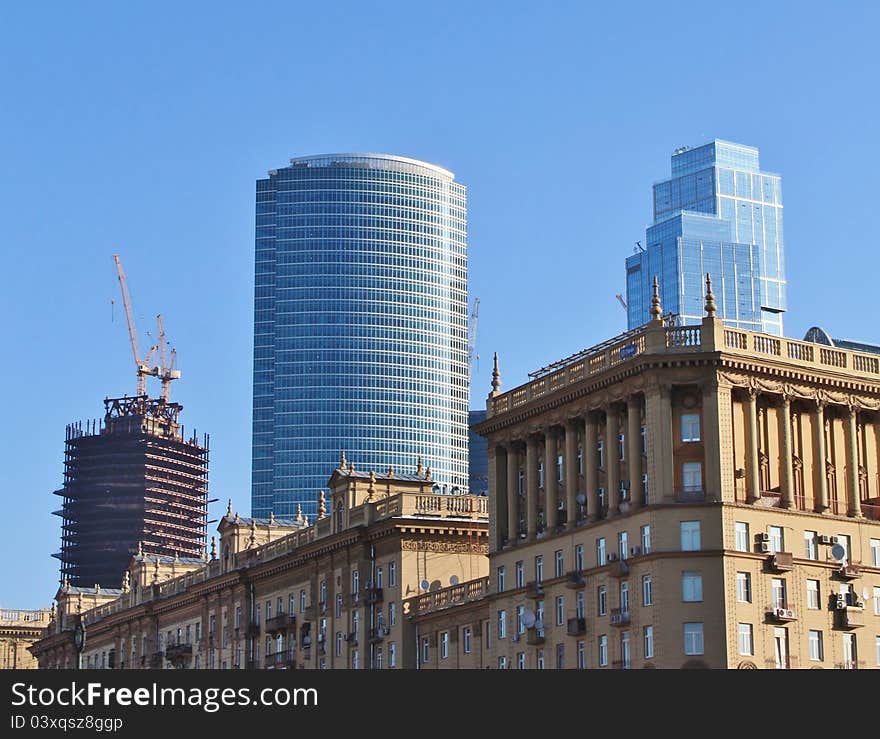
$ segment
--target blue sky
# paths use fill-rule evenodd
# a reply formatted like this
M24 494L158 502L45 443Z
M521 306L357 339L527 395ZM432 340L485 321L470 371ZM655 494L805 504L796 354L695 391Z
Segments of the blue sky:
M134 392L134 375L112 255L122 254L143 343L160 311L184 377L172 388L187 427L211 433L212 518L219 517L229 496L242 513L249 512L254 181L293 156L331 152L383 152L415 157L447 167L469 188L470 286L481 301L472 407L480 406L489 388L492 352L498 350L506 389L525 381L528 372L624 330L626 315L613 296L624 289L624 260L650 220L651 184L668 175L671 150L718 137L760 147L763 169L783 174L788 295L787 335L798 337L817 322L839 337L875 341L876 247L878 68L875 33L880 14L873 4L747 3L479 3L64 3L0 4L0 237L3 271L1 348L5 423L0 426L1 606L27 608L48 606L57 586L58 506L65 424L101 415L103 397Z

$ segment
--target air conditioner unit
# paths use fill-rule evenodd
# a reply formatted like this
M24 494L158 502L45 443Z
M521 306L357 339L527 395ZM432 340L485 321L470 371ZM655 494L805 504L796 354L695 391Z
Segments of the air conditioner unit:
M827 535L821 535L817 538L819 538L819 543L824 544L830 544L831 542L831 537Z
M839 541L839 537L835 536L830 536L830 543L833 544L837 544Z
M769 533L763 532L765 533L762 533L758 534L758 540L764 542L769 542L770 538Z
M837 609L842 609L846 608L847 604L846 599L846 595L843 593L838 593L836 596L836 601L835 605Z
M760 544L760 551L763 553L769 553L771 549L771 546L769 541L761 541Z
M608 561L616 561L618 557L618 555L617 554L612 552L613 553L609 553L607 557Z

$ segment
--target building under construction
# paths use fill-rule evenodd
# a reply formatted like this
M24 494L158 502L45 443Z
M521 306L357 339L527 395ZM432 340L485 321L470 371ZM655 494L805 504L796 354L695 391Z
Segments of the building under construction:
M118 587L131 555L142 547L142 553L184 557L203 557L206 538L208 498L208 435L199 443L195 434L187 440L178 419L183 406L163 398L156 399L143 395L105 400L104 421L70 424L66 429L64 487L54 493L64 498L62 508L54 512L63 518L61 551L54 555L61 560L61 578L78 587Z

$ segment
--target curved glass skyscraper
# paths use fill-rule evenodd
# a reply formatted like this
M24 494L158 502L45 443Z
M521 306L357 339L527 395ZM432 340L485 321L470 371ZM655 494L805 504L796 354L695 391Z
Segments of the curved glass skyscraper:
M466 193L452 173L433 165L404 157L369 154L341 154L303 157L257 181L255 295L252 516L295 515L298 503L311 519L316 513L318 491L325 485L343 450L356 470L413 474L419 455L439 485L468 488L468 423Z

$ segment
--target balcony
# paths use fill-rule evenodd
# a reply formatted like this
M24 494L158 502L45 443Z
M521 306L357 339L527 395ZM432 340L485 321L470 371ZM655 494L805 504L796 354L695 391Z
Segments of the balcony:
M538 599L544 597L544 592L543 585L536 581L531 581L526 584L526 598Z
M567 634L570 636L578 636L586 634L586 621L584 617L575 617L567 619Z
M623 610L616 608L611 610L610 615L610 622L611 626L622 627L630 625L631 619L630 614L628 610Z
M540 630L535 627L531 627L526 630L526 644L534 646L543 645L545 641L544 629L540 629Z
M850 629L864 627L865 623L864 610L862 606L845 605L836 609L835 627L843 629Z
M368 630L368 639L370 643L375 643L380 641L389 634L389 629L382 627L371 629Z
M282 651L266 656L265 663L265 669L295 669L295 662L292 656L289 652Z
M839 578L845 580L853 580L859 578L861 575L861 569L856 565L852 564L842 565L842 566L836 570L834 574Z
M777 552L767 557L767 565L770 570L774 572L785 572L792 571L794 567L792 553L788 552Z
M366 588L364 595L367 604L373 604L383 602L383 589L378 587L372 587L370 588Z
M176 663L185 661L190 659L192 656L193 649L191 644L176 644L167 647L165 655L168 660Z
M573 590L582 589L585 585L585 579L581 571L577 570L571 571L567 574L567 579L565 587L569 589L575 589Z
M163 651L157 651L152 654L150 658L150 669L162 669L164 663L165 655Z
M782 606L769 608L767 615L768 619L774 622L781 623L796 621L797 619L797 612L793 609Z
M674 491L674 502L683 504L698 503L703 503L706 499L705 491L701 489L680 489Z
M617 578L623 578L629 576L630 569L626 560L616 559L609 563L609 576Z
M256 622L249 622L246 628L246 635L250 637L256 637L260 635L260 624Z
M267 634L276 634L296 626L296 616L282 612L273 617L266 619L265 626L265 630Z

